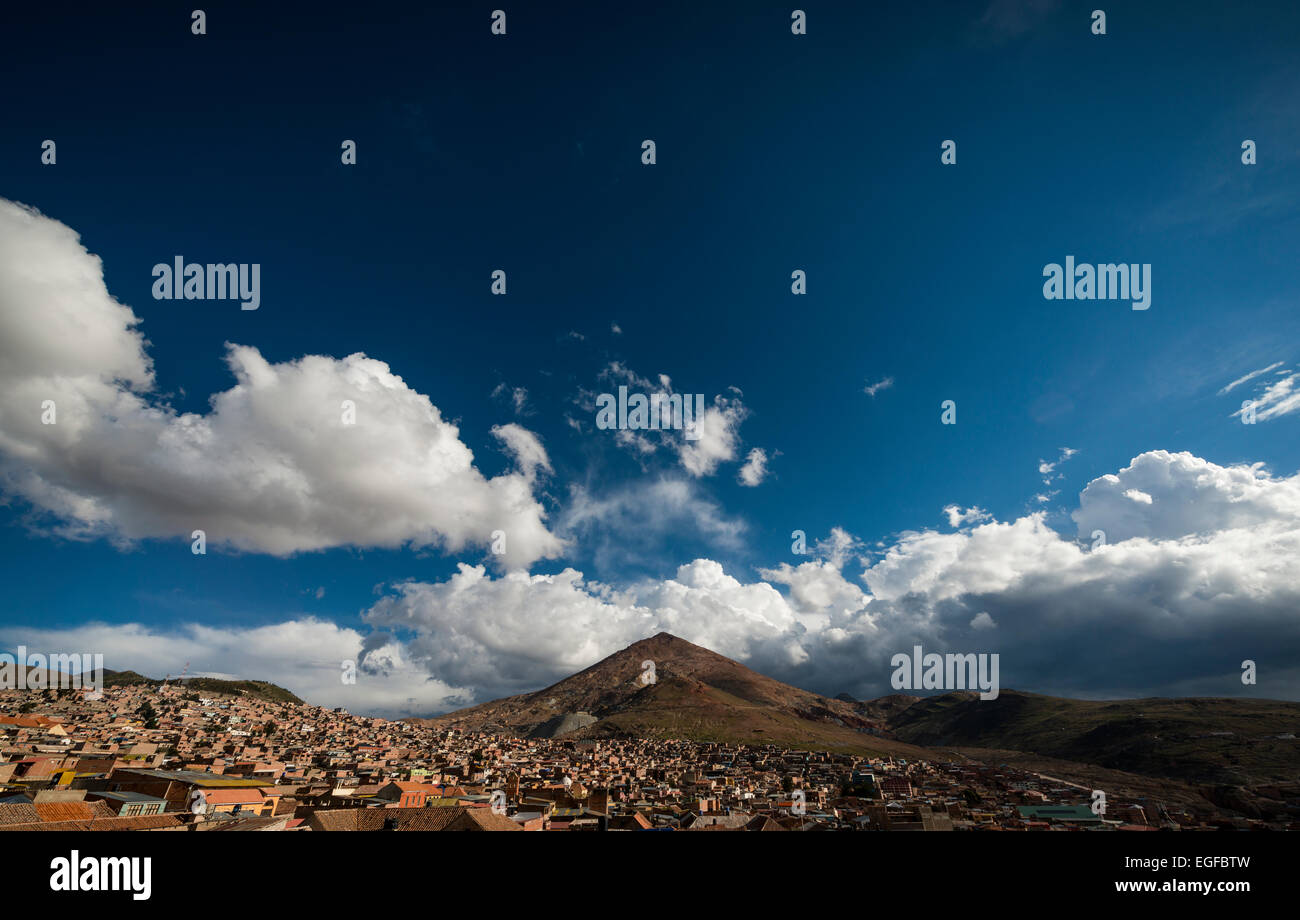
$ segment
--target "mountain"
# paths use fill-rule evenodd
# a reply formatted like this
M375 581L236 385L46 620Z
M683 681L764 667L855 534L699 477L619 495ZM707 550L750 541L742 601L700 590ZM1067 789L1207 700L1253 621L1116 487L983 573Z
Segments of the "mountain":
M891 712L877 706L891 697L861 705L863 713L880 719L895 737L917 745L996 748L1097 765L1153 777L1167 777L1204 785L1250 786L1268 783L1296 783L1300 776L1300 703L1244 698L1159 698L1101 701L1076 700L1003 690L996 700L979 700L975 693L957 692L914 700L910 705Z
M920 748L888 738L877 721L858 712L854 704L798 689L760 674L732 660L665 632L627 647L592 666L545 689L489 702L431 719L414 721L437 727L474 731L489 731L532 737L609 737L676 738L760 745L771 743L793 748L841 751L920 758L928 753ZM654 682L644 681L645 662L654 662Z
M979 700L976 693L958 692L926 697L897 694L860 702L844 693L832 699L775 681L727 658L666 633L639 642L543 690L497 700L419 722L436 727L537 737L612 737L676 738L901 756L910 759L970 759L994 763L1013 762L1025 768L1142 793L1199 797L1244 812L1300 797L1300 743L1294 738L1300 725L1300 703L1248 699L1157 699L1102 701L1076 700L1003 690L996 700ZM644 662L654 662L655 682L642 682Z
M259 680L232 680L204 677L171 678L170 684L182 684L188 691L240 695L246 695L272 702L303 704L305 702L291 692L275 684ZM104 670L104 687L129 686L143 684L157 688L165 681L146 677L133 671L116 671Z

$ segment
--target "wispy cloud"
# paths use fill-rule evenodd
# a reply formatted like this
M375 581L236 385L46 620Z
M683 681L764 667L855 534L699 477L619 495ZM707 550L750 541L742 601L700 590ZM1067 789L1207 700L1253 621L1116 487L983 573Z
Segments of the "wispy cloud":
M740 470L738 476L739 482L745 486L756 487L765 479L768 474L767 464L768 458L766 451L761 448L754 447L749 451L747 460Z
M509 387L504 382L497 385L491 394L493 398L504 399L512 405L517 415L533 414L528 411L528 390L523 387Z
M1256 420L1263 421L1300 411L1300 372L1285 370L1276 371L1277 379L1270 383L1261 382L1257 388L1258 395L1249 402L1254 411ZM1245 406L1232 413L1230 417L1240 417L1248 408ZM1242 380L1264 373L1271 368L1249 374ZM1236 381L1220 392L1224 393L1241 381Z
M1038 471L1043 477L1044 484L1049 485L1055 480L1063 478L1063 474L1055 473L1056 468L1079 452L1076 448L1063 447L1059 449L1059 454L1057 460L1050 462L1040 459Z
M1060 0L993 0L973 26L977 37L996 43L1007 41L1031 31L1041 25L1048 16L1060 6Z
M1259 376L1282 366L1284 362L1278 361L1266 367L1250 372L1228 384L1218 391L1219 395L1226 394L1236 387L1249 381Z
M890 376L864 387L863 392L868 395L874 398L877 393L884 390L892 387L894 383L894 378Z
M615 442L642 457L653 454L661 447L669 447L677 456L682 466L694 477L712 476L721 464L735 461L741 443L740 426L750 414L740 398L741 390L733 386L727 388L734 396L730 398L718 394L694 421L695 437L688 438L680 427L663 427L657 430L619 429L615 434ZM667 374L657 374L657 381L640 375L620 361L611 361L598 375L600 380L617 385L625 385L644 394L660 393L672 396L675 392L672 380ZM590 412L597 393L582 388L574 402ZM571 420L572 427L580 427ZM682 394L685 399L692 394Z

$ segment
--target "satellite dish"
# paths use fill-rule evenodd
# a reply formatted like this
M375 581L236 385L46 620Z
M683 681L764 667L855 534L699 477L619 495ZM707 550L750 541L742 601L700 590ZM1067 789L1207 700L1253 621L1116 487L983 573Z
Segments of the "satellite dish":
M188 802L188 806L191 812L196 815L202 815L206 813L208 807L205 794L202 790L196 788L191 791Z

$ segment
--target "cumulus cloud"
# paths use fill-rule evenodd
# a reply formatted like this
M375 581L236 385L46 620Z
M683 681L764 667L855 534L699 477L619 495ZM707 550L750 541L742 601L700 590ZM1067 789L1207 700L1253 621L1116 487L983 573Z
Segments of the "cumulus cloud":
M273 365L255 347L227 344L226 361L236 385L211 397L208 414L179 412L150 396L156 382L136 316L106 291L100 260L86 251L73 230L24 206L0 200L0 479L7 494L20 497L53 521L53 529L72 537L102 536L119 541L206 533L209 544L278 555L343 546L440 546L450 551L486 542L497 528L510 536L504 563L516 567L559 554L563 543L547 529L544 510L531 492L536 473L550 466L537 438L515 424L493 430L514 455L519 469L490 479L477 471L471 451L428 397L411 389L384 363L357 353L342 359L313 355ZM57 424L42 424L42 403L54 401ZM345 401L355 408L355 424L344 423Z
M1135 458L1117 474L1107 474L1091 482L1080 495L1080 508L1071 514L1082 537L1102 529L1111 543L1139 537L1165 541L1296 521L1300 516L1300 476L1277 478L1268 473L1261 464L1220 466L1186 452L1150 451Z
M777 567L759 570L760 577L768 583L786 585L787 601L799 626L789 637L788 642L799 644L802 650L799 660L807 660L812 655L803 645L817 636L846 635L846 628L857 631L874 629L874 623L866 611L870 598L861 586L846 578L842 570L842 558L821 558L795 565L783 562Z

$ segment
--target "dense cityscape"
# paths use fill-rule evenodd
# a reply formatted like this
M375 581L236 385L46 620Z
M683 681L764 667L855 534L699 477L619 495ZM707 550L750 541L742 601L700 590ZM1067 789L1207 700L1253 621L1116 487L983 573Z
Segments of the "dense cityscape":
M199 692L176 682L107 687L96 700L76 691L4 691L0 696L0 830L550 830L610 830L1136 831L1298 827L1239 818L1143 797L1112 796L1101 809L1087 786L1004 764L957 761L928 761L681 740L529 739L429 727L241 693Z

